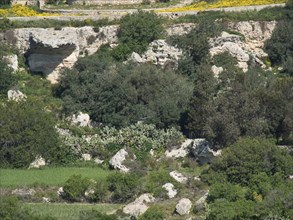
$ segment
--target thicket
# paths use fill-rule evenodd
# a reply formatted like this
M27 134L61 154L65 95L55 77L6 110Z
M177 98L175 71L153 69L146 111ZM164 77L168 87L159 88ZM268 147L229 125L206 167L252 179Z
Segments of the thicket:
M207 219L211 220L220 219L266 219L272 215L282 217L285 219L292 219L293 215L292 208L292 195L293 183L288 177L293 171L293 159L289 154L288 150L279 148L271 140L257 139L241 139L234 144L223 151L222 155L213 161L207 173L202 174L202 179L211 184L208 198L209 210Z

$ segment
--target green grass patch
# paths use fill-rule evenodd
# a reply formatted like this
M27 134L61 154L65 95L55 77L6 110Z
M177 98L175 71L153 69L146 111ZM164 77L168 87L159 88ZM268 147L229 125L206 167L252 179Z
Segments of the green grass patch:
M104 179L112 172L98 167L87 167L83 168L69 167L58 167L56 168L34 169L0 169L0 187L10 187L42 185L55 186L62 186L70 176L74 175L78 175L80 174L84 177L86 177L97 180Z
M109 213L114 211L115 210L120 208L122 206L119 204L81 204L73 203L75 204L55 203L48 204L40 203L24 203L23 205L37 215L42 216L51 216L61 220L75 220L79 219L80 211L91 210L95 210L99 211L103 213Z

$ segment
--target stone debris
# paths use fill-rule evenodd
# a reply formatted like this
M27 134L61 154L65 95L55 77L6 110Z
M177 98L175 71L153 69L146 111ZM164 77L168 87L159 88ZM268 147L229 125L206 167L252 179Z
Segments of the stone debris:
M190 210L192 206L192 202L190 200L186 198L182 198L178 203L176 206L176 211L179 215L183 216L181 215L185 215L189 214Z
M8 98L8 100L11 101L17 101L15 102L25 101L27 97L27 96L22 93L21 91L17 90L10 90L7 92Z
M38 168L42 167L46 165L45 159L40 156L36 156L35 160L30 164L29 169L32 168Z
M186 184L188 180L187 176L186 178L182 173L179 173L179 172L175 170L176 171L173 171L169 173L172 178L173 178L178 182L184 184Z
M173 184L171 183L167 183L163 185L162 188L166 189L167 193L167 194L170 199L175 197L177 194L177 190L175 189Z
M128 169L125 165L121 164L126 160L126 157L130 155L128 153L125 149L122 149L120 150L111 158L109 162L111 166L115 169L117 169L125 173L129 172L129 167Z
M148 208L147 203L151 203L155 201L155 199L151 194L145 193L147 194L143 194L139 197L133 202L128 204L123 208L123 212L126 214L137 217L140 215L141 215L146 212L149 207Z

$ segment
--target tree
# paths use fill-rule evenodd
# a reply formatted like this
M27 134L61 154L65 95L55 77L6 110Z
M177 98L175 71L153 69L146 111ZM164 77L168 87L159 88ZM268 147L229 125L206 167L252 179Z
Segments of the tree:
M55 163L59 161L63 156L64 151L61 149L57 132L55 128L55 123L51 114L43 109L43 106L34 100L29 100L18 103L13 101L4 103L0 105L0 167L26 167L34 160L36 156L40 155L48 161Z

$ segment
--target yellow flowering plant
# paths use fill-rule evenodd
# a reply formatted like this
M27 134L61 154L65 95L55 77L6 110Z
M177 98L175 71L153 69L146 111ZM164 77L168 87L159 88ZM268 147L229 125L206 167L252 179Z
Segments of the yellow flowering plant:
M53 16L57 14L45 13L39 13L36 11L26 6L21 6L23 5L16 4L9 8L5 9L0 9L0 17L23 17L40 16Z
M201 11L209 9L220 8L228 7L247 6L261 5L272 4L277 4L284 3L287 1L285 0L220 0L212 3L208 3L204 1L201 1L197 3L182 7L178 8L172 8L163 10L159 10L159 12L173 12L188 11L193 10L197 11Z

